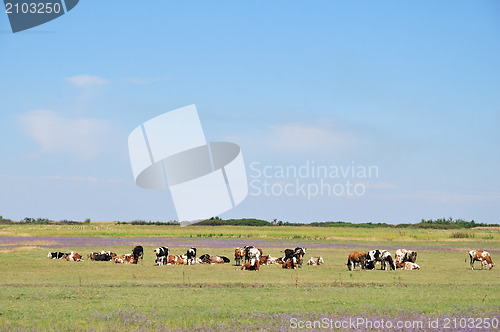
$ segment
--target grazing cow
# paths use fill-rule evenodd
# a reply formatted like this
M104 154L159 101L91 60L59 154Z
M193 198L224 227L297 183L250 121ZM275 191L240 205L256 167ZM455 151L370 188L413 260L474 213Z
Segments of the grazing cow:
M49 252L47 256L48 258L55 259L59 259L63 258L64 255L68 256L70 254L66 254L62 252Z
M403 262L405 263L400 263L402 264L401 268L404 270L419 270L420 268L421 267L417 264L412 262Z
M381 264L381 270L385 270L386 266L386 263L388 263L390 267L390 270L395 270L396 268L396 264L392 257L392 256L389 251L385 250L373 250L367 253L367 260L365 265L365 269L375 269L375 264L378 262L382 263Z
M321 256L319 257L311 257L309 261L308 260L307 265L320 265L324 264L324 261L322 257Z
M295 257L298 265L300 267L302 267L303 262L303 258L306 252L306 248L296 247L298 248L292 249L285 249L285 256L283 259L284 263L285 262L293 257Z
M122 255L118 255L113 258L114 263L121 264L136 264L136 260L133 254L126 254Z
M248 262L246 263L241 267L241 270L258 271L259 271L260 267L259 259L253 258Z
M297 267L297 261L296 257L293 257L288 259L282 264L282 268L285 269L296 269Z
M142 246L137 246L133 248L132 254L134 259L132 263L133 264L137 264L137 263L139 259L143 259L143 255L144 251Z
M481 269L483 269L483 265L485 267L489 267L490 271L494 266L494 264L491 259L490 255L487 251L481 250L471 250L470 252L469 250L470 263L471 269L474 270L473 265L475 261L480 261L481 263Z
M241 261L245 256L245 249L243 248L238 247L236 248L235 249L235 264L236 266L240 266L241 265Z
M350 271L351 271L355 269L356 265L360 265L360 266L362 270L364 269L366 264L367 254L366 252L351 252L348 257L347 265L349 270Z
M72 251L71 252L66 258L67 261L74 261L78 262L79 261L83 261L82 256Z
M190 265L195 263L196 262L195 257L196 259L196 248L194 247L190 247L192 248L188 249L186 254L187 256L187 265Z
M397 249L395 255L395 259L396 263L400 263L409 262L415 263L416 261L417 256L417 252L412 250L401 249Z

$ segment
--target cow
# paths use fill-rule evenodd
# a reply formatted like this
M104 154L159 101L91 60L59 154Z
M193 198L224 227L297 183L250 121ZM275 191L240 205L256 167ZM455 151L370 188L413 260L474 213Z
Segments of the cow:
M293 257L289 258L282 264L282 268L285 269L296 269L297 267L297 259L294 255Z
M132 263L132 264L136 264L138 263L139 259L143 259L143 255L144 253L143 247L139 245L139 246L134 247L132 254L134 259Z
M256 248L253 246L246 246L244 247L245 255L245 263L249 261L254 258L258 260L260 260L260 258L262 255L262 249Z
M303 262L303 258L306 252L306 248L298 247L294 249L285 249L285 256L283 259L284 262L293 257L295 257L298 265L298 267L302 267Z
M419 270L420 268L421 267L417 264L412 262L403 262L405 263L400 263L403 270Z
M471 269L474 270L473 265L475 261L477 261L481 262L481 268L482 270L484 265L484 267L488 266L490 271L494 266L494 264L491 259L490 255L487 251L481 250L471 250L470 252L469 250L470 263Z
M66 255L66 260L69 261L73 261L77 262L79 261L83 261L82 256L72 251L71 252L69 255Z
M165 265L181 265L186 264L186 259L181 256L169 255L167 258L167 264Z
M131 254L118 255L113 258L114 263L121 264L137 264L133 253Z
M267 256L261 256L259 261L260 263L260 265L269 265L274 264L276 263L276 259L269 255L265 255Z
M68 256L70 254L66 254L62 252L49 252L47 256L48 258L55 259L59 259L63 258L64 255Z
M320 265L324 264L324 261L322 257L321 256L319 257L311 257L309 261L308 260L307 265Z
M92 252L87 256L89 260L96 261L109 261L114 257L117 255L115 253L107 252Z
M238 247L236 248L235 249L235 264L236 266L240 266L241 264L241 260L245 258L245 249L243 248Z
M241 270L258 271L259 271L260 267L260 264L258 259L256 258L252 258L249 262L245 263L241 268Z
M417 256L417 252L412 250L401 249L397 249L395 255L395 259L396 263L400 263L409 262L415 263L416 261Z
M157 261L159 257L168 257L170 252L168 247L159 247L154 250L154 251L156 255L156 259Z
M375 269L375 264L378 262L382 263L381 264L381 270L385 270L386 268L386 264L388 263L391 271L396 269L396 263L393 259L392 256L389 251L385 250L371 250L367 255L367 260L365 265L365 269L372 270L370 269Z
M365 252L351 252L348 257L347 265L349 270L350 271L354 270L356 266L356 265L360 265L362 271L365 267L367 257L367 253Z
M195 257L196 259L196 248L194 247L192 247L188 249L186 254L187 256L187 265L190 265L195 263L196 262Z

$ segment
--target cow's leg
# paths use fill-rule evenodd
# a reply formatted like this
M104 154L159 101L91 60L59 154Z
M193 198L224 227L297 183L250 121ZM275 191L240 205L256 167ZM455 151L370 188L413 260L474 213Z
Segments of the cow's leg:
M471 255L470 260L470 265L472 270L474 270L473 266L474 262L474 259Z

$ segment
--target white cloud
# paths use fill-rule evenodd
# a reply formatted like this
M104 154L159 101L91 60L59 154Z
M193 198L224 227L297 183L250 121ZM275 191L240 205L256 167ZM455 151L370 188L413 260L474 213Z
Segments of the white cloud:
M106 79L96 76L87 75L85 74L81 74L83 75L78 75L66 78L67 81L78 87L84 87L97 86L109 83Z
M160 77L156 78L152 77L148 78L130 77L132 78L127 78L126 80L134 84L147 84L154 83L156 82L169 80L169 78L165 77Z
M337 129L333 126L329 120L324 120L315 124L295 123L288 123L275 125L271 126L267 136L269 144L274 148L280 150L288 151L292 150L296 152L326 149L339 152L357 146L359 142L354 133Z
M49 110L38 110L26 113L19 118L21 124L29 136L35 139L40 146L40 150L37 155L53 154L56 153L69 155L78 159L88 160L93 158L102 152L103 142L106 142L106 135L109 134L110 127L105 121L81 117L77 118L66 118L59 116L56 112Z

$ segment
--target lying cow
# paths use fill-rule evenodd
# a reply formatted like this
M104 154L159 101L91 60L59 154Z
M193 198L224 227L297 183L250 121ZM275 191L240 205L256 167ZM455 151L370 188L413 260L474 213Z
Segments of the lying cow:
M261 256L260 259L260 264L263 265L281 264L283 264L277 262L278 259L273 257L269 255L265 255L267 256Z
M421 267L417 264L412 262L406 262L402 263L397 263L402 265L399 266L404 270L419 270L420 268Z
M66 255L66 260L69 261L74 261L78 262L79 261L83 261L82 256L72 251L71 252L69 255Z
M241 264L241 260L245 258L245 249L243 248L238 247L236 248L235 249L235 264L236 266L240 266Z
M417 252L412 250L401 249L397 249L395 255L395 259L396 263L400 263L409 262L415 263L416 261L417 256Z
M350 271L354 270L357 264L358 265L364 270L365 266L367 257L367 253L365 252L351 252L348 257L347 265L349 270Z
M71 254L67 254L62 252L49 252L47 256L48 258L55 259L60 259L64 257L62 256L68 256Z
M126 254L124 255L118 255L113 258L114 263L121 264L137 264L135 260L135 258L133 254Z
M109 251L108 252L104 251L100 251L102 252L92 252L87 256L89 260L96 261L109 261L113 259L116 255L116 253L113 253Z
M246 263L241 267L241 270L258 271L259 271L260 267L259 259L253 258L248 262Z
M491 259L490 255L487 251L479 250L471 250L470 252L469 250L470 263L471 269L474 270L473 265L475 261L477 261L481 262L481 269L483 269L483 265L485 267L489 267L490 271L494 266L494 264Z
M296 269L297 267L297 261L296 257L293 257L288 259L282 264L282 268L285 269Z
M396 270L396 262L394 261L390 252L386 250L373 250L367 253L367 260L364 268L370 270L375 269L375 264L378 262L382 263L381 264L381 270L385 270L386 268L386 264L389 264L390 270Z
M311 257L309 261L308 260L307 265L320 265L324 264L324 261L322 257L321 256L319 257Z
M179 256L169 255L167 258L167 264L165 265L182 265L187 263L187 259L185 257Z
M210 256L209 254L205 254L199 257L202 263L211 264L221 264L228 263L230 262L229 258L228 258L224 256Z

